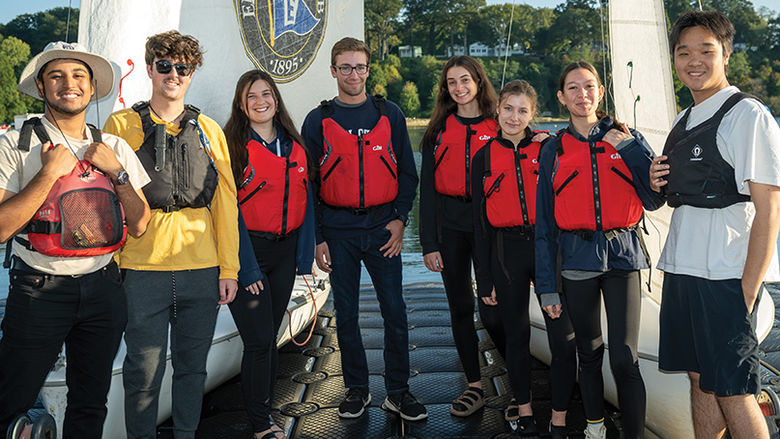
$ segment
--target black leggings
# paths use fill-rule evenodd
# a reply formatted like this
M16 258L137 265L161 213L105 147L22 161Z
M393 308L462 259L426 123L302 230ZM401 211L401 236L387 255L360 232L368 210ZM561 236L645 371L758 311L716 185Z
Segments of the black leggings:
M469 383L480 381L480 372L478 339L474 325L474 295L471 276L471 264L473 259L474 237L473 232L465 232L442 228L440 247L440 252L444 267L441 273L449 304L453 336L460 359L467 379ZM505 333L497 307L485 305L481 300L477 300L481 320L484 326L502 357L505 356Z
M242 390L246 407L254 432L266 431L270 426L271 403L277 368L278 358L276 343L276 336L291 295L296 273L296 258L297 234L281 241L273 241L254 235L250 232L251 239L256 258L265 277L263 282L264 288L259 295L254 295L240 287L235 299L229 306L239 331L244 347L241 369Z
M506 335L506 363L514 397L520 405L531 402L530 385L530 333L529 304L530 284L534 278L534 240L508 232L502 232L503 248L503 264L510 277L503 271L499 257L497 242L492 242L491 270L497 296L498 304ZM550 374L550 382L552 398L552 408L557 411L567 411L576 378L576 349L573 329L565 306L562 315L557 319L552 319L544 312L548 341L552 355Z
M637 348L640 323L641 300L640 271L613 270L591 279L576 281L564 279L562 283L566 304L571 312L571 319L575 330L579 360L580 385L586 418L590 420L598 420L604 417L602 365L604 349L600 320L601 312L601 296L603 295L608 325L609 355L610 365L616 384L625 435L626 439L643 438L646 406L646 394L638 363Z

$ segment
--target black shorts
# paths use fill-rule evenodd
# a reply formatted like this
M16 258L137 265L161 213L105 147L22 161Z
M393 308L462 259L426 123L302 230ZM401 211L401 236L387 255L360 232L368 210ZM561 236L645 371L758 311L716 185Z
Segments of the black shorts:
M665 273L660 318L659 369L663 370L696 372L700 374L700 388L705 391L713 392L718 396L757 394L760 390L759 374L758 341L755 334L757 301L752 313L747 312L740 279L712 280L691 276Z

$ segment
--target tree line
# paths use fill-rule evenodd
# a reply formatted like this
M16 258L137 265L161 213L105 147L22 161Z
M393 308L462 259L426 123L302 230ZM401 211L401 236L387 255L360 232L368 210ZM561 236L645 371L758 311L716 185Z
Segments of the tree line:
M555 116L561 114L556 97L558 76L564 65L573 60L584 59L596 65L598 71L603 71L603 55L608 46L608 0L566 0L554 8L538 8L525 4L506 4L487 5L485 0L365 0L365 19L366 39L372 50L371 74L368 81L370 92L383 94L399 103L408 117L426 117L430 115L435 98L439 74L448 54L476 42L492 47L507 46L521 53L509 56L504 74L504 56L479 57L494 87L498 89L503 81L518 78L527 79L539 92L539 112ZM780 14L765 8L756 9L750 0L702 0L703 9L721 11L733 22L736 30L735 49L729 64L729 79L732 84L760 98L776 115L780 115ZM668 29L682 13L698 6L698 0L664 0ZM675 76L675 90L679 107L692 104L690 93ZM401 58L396 55L400 46L420 46L424 55L420 58Z
M606 18L607 0L567 0L554 8L538 8L524 4L510 4L487 5L485 0L365 0L365 37L373 52L368 87L369 92L383 95L397 102L408 117L426 117L430 115L437 91L438 79L448 51L477 42L493 48L505 44L524 53L510 56L505 67L503 56L479 57L494 87L500 88L502 79L524 78L535 86L539 94L539 112L557 116L560 111L555 95L559 73L564 65L572 60L584 59L593 63L602 72L603 41L608 41ZM729 64L729 81L743 90L760 98L776 115L780 115L780 14L764 8L757 10L749 0L702 0L703 9L722 11L736 27L735 50ZM78 8L59 7L31 14L23 14L0 26L0 123L12 121L13 115L43 111L42 102L16 92L19 74L32 55L40 52L48 42L75 38L78 33ZM664 0L669 27L685 11L698 5L698 0ZM693 102L686 88L675 77L675 90L680 108ZM420 46L425 55L417 58L402 58L397 55L399 46Z

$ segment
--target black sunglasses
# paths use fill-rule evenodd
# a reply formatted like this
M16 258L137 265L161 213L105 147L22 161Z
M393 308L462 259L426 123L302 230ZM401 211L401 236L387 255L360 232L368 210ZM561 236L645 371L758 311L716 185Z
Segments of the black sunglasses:
M154 62L156 71L161 74L167 74L171 72L172 68L175 68L176 72L179 76L187 76L191 74L194 69L192 65L179 63L180 64L174 64L169 61L165 60L159 60Z

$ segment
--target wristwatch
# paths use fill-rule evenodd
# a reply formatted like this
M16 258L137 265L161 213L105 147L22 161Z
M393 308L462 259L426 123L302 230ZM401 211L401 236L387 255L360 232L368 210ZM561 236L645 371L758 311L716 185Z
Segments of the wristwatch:
M398 215L397 213L396 219L400 220L403 224L405 228L406 227L408 226L410 221L408 216L399 213Z
M116 181L115 180L116 185L123 185L129 182L129 174L123 169L117 174Z

